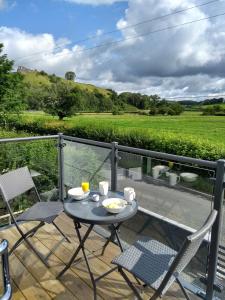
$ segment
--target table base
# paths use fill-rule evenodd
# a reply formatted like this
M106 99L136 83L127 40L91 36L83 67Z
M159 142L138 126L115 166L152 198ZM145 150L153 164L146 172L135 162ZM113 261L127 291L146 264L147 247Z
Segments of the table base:
M76 258L80 251L82 251L85 262L92 282L94 294L94 300L96 300L97 296L96 283L101 279L108 275L117 269L117 267L113 268L96 278L94 278L94 276L91 270L88 260L88 255L86 254L84 245L91 232L93 229L94 225L92 224L89 226L85 234L82 239L80 232L81 227L80 223L74 220L74 224L77 236L79 241L79 245L74 253L68 263L60 273L58 274L57 279L59 279L71 266L74 262L76 263L80 262L81 258L76 259ZM119 227L120 227L122 223L118 223L117 225L111 224L112 228L110 236L107 240L102 249L102 255L104 254L105 250L111 241L112 241L116 238L121 251L123 252L124 251L118 234Z

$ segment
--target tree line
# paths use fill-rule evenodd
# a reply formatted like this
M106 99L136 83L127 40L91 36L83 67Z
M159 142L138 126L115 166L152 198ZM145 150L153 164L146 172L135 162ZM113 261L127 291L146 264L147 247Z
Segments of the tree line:
M137 110L144 111L145 114L152 115L160 114L165 115L180 115L183 111L183 106L175 102L170 102L160 98L158 95L143 95L139 93L133 93L127 92L119 94L110 89L106 90L95 88L90 89L86 88L82 88L74 81L62 79L54 74L50 75L43 71L34 71L32 80L26 80L26 74L13 72L13 61L8 59L6 54L2 55L3 49L3 44L0 44L0 119L7 121L7 116L11 113L15 113L19 114L22 110L42 110L52 115L56 115L60 120L73 115L79 112L111 112L114 114L120 114L134 108Z

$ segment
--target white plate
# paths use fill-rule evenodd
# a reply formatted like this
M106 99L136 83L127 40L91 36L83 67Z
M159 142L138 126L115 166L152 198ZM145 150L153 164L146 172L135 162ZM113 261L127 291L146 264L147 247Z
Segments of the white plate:
M109 212L115 214L119 213L125 209L127 204L127 201L123 199L119 198L108 198L104 200L103 200L102 204L105 209ZM116 204L114 205L118 207L109 207L110 204Z
M185 172L183 173L181 173L180 176L184 181L188 182L192 182L196 181L197 177L198 179L198 174Z
M68 191L68 195L72 198L76 200L82 200L86 198L90 193L90 191L86 192L83 192L82 188L80 187L76 187L78 188L73 188L69 190Z

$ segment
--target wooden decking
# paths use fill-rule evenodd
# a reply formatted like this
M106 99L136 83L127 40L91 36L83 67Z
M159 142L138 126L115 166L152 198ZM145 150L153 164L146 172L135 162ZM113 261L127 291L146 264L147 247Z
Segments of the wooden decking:
M73 222L63 214L55 221L67 235L73 243L64 242L53 252L48 261L50 266L48 269L27 246L23 242L10 257L10 269L13 287L13 300L55 299L70 300L70 299L89 300L93 299L92 285L84 261L80 261L78 264L74 265L64 274L60 280L55 279L57 275L71 256L78 244L73 227ZM86 246L92 270L95 276L99 275L111 268L110 263L112 258L119 253L118 247L111 243L106 250L104 256L100 255L104 239L94 232L86 242ZM135 299L131 291L120 275L115 271L107 277L101 280L98 284L98 300L109 299ZM61 238L61 237L52 225L45 225L31 240L43 255L47 255L54 247ZM0 238L7 238L11 247L18 236L17 231L15 227L11 227L0 232ZM184 299L175 283L163 299L167 300L180 299ZM143 298L148 300L152 292L150 289L143 292ZM22 224L23 229L30 229L34 224ZM85 225L82 230L86 231Z

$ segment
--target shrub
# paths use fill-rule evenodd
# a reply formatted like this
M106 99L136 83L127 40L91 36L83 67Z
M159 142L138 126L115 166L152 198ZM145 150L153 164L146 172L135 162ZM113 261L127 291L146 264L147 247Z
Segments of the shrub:
M124 114L124 112L120 110L119 109L118 107L114 107L112 111L112 114L115 115L120 115Z
M62 132L68 135L101 141L109 142L116 141L123 145L135 147L174 154L210 160L216 160L225 157L225 149L223 144L212 144L206 141L197 139L190 135L186 135L163 132L157 133L141 129L117 128L109 125L105 126L101 126L93 125L94 126L84 125L71 126L64 122L54 121L46 122L40 120L30 123L20 120L14 123L13 128L39 134L57 134L58 132Z

